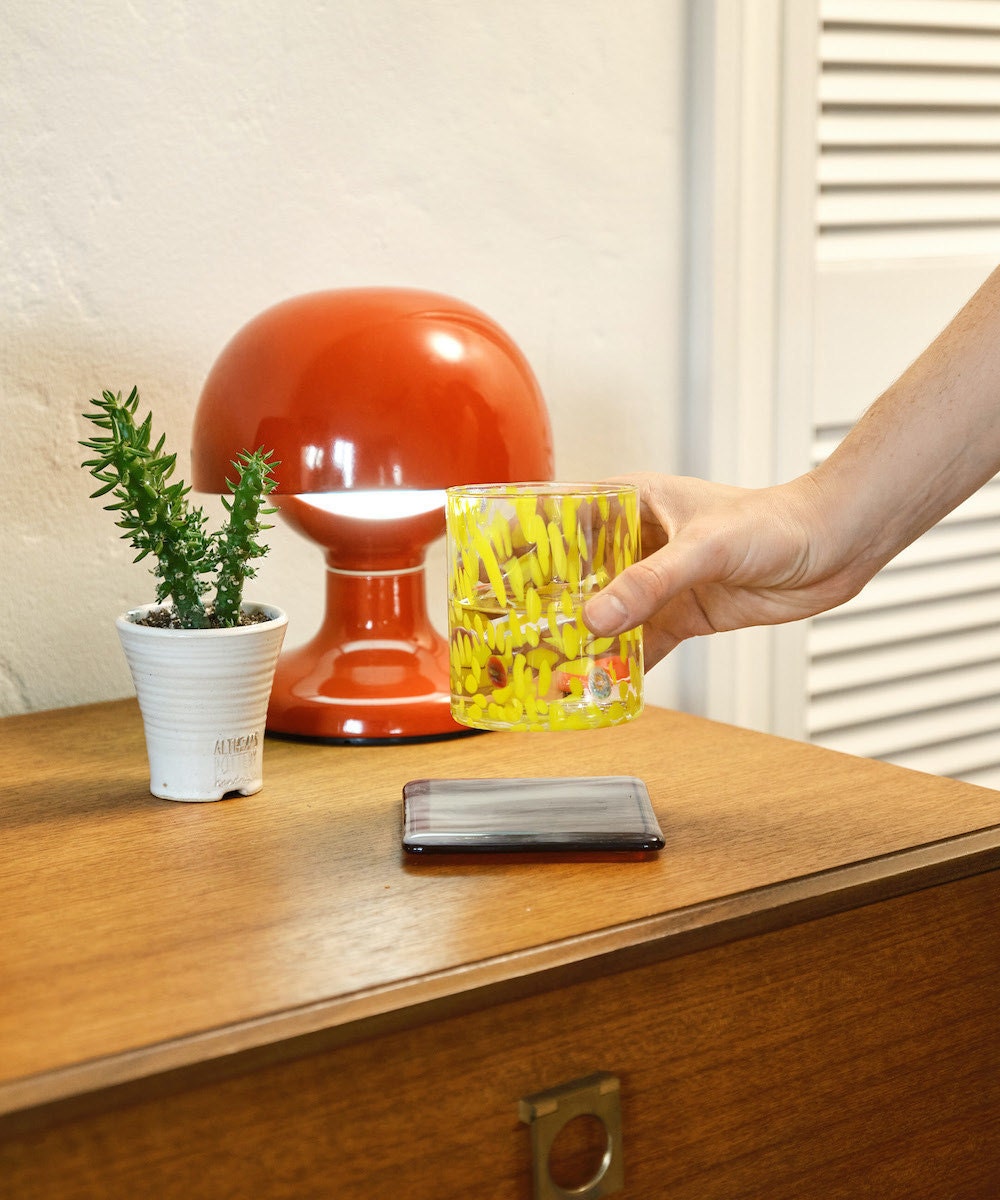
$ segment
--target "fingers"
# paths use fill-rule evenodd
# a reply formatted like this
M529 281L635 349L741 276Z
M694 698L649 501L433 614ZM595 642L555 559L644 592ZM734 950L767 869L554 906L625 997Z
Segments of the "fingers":
M644 668L647 672L681 643L681 639L668 632L651 625L646 625L643 631L643 648Z
M745 490L683 477L646 474L622 478L639 486L645 557L622 572L584 606L584 621L596 636L612 636L643 624L648 666L653 664L688 637L715 632L715 626L704 606L697 585L710 585L724 579L733 561L744 558Z

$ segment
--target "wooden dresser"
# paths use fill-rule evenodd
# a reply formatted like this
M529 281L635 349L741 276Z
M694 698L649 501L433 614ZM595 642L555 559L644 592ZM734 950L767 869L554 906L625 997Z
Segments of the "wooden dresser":
M532 1197L532 1124L521 1101L602 1072L613 1081L621 1119L622 1196L670 1200L937 1197L946 1200L1000 1195L1000 794L656 709L620 730L553 734L492 734L403 747L337 747L268 740L262 793L206 806L164 802L149 796L141 724L133 702L118 702L0 721L0 1195L16 1200L317 1197L368 1200L506 1200ZM668 845L659 855L623 861L410 860L400 852L402 785L414 777L634 774L645 780ZM550 1171L584 1197L594 1158L593 1119L575 1118L562 1133Z

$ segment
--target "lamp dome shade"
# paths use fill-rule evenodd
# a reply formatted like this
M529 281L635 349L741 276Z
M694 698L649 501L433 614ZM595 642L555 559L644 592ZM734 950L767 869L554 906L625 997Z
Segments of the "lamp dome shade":
M192 480L198 491L223 492L237 453L262 447L275 452L277 492L284 495L374 488L439 489L453 484L551 478L553 468L552 433L544 400L527 360L508 335L489 317L462 301L432 292L400 288L362 288L321 291L289 299L262 312L239 330L221 352L207 378L197 407L192 438Z

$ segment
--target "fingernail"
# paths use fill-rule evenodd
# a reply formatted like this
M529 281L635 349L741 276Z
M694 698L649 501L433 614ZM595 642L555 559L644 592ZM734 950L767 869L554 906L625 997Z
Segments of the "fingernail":
M628 615L625 604L616 595L600 593L586 604L586 616L591 628L597 632L612 633L623 627Z

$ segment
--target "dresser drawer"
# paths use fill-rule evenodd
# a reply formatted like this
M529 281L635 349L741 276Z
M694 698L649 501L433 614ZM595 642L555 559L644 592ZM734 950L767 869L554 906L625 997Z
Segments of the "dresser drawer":
M997 936L998 874L992 872L803 924L322 1049L286 1045L238 1071L199 1081L180 1075L146 1083L146 1096L99 1111L52 1111L53 1123L14 1132L0 1146L6 1194L27 1198L155 1196L157 1200L235 1197L340 1198L355 1200L507 1200L532 1196L531 1137L519 1114L520 1098L600 1070L620 1080L626 1196L675 1200L892 1197L995 1198L1000 1182L995 1146L1000 1117L1000 940Z

